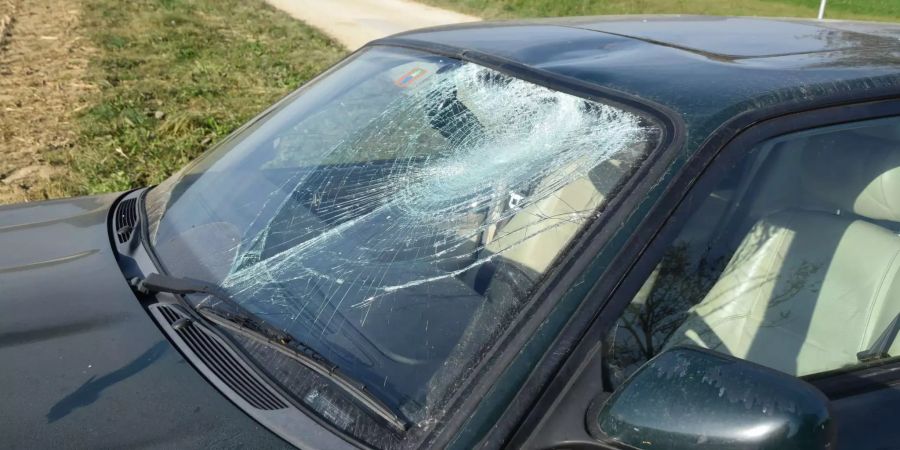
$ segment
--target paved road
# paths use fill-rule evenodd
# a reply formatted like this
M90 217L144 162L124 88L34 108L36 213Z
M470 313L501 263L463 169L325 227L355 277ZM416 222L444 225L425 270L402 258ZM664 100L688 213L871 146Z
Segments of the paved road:
M354 50L374 39L411 29L455 23L480 20L479 18L445 10L408 0L266 0L273 6L280 9L335 38L349 49Z

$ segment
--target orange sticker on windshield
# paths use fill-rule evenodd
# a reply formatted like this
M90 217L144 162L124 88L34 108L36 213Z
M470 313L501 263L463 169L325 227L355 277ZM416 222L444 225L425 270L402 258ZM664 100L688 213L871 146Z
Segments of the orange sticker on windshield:
M427 74L427 70L423 68L414 68L396 80L395 83L398 87L405 88L409 87Z

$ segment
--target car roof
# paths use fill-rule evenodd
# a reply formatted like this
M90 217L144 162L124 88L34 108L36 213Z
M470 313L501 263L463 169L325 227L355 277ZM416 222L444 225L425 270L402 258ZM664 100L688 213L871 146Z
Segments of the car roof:
M637 18L606 18L599 20L587 18L568 21L569 26L625 36L726 60L731 60L817 53L827 53L840 50L870 50L880 48L897 48L900 43L900 26L893 24L793 19L771 19L746 17L660 16L648 16Z
M612 16L608 17L583 17L500 22L480 22L410 31L374 42L440 51L471 59L478 55L510 62L535 71L551 79L571 80L604 89L609 89L664 106L681 116L695 144L733 117L747 111L775 108L802 108L804 104L825 104L865 98L876 98L900 93L900 25L860 22L701 16Z

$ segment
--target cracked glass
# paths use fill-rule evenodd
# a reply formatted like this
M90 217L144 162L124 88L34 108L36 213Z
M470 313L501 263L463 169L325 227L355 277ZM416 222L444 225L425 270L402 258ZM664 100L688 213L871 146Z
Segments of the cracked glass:
M242 306L325 356L416 426L425 426L441 415L441 400L454 392L499 336L507 330L544 276L659 140L660 128L632 111L543 87L473 63L411 50L376 47L360 52L283 101L149 193L146 202L152 245L170 274L214 281Z

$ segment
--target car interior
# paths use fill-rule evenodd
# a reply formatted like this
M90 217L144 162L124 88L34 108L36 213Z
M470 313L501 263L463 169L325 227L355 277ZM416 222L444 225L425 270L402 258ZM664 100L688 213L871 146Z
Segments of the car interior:
M892 329L900 308L900 163L900 124L895 120L880 120L799 133L771 140L755 148L742 162L724 172L721 183L693 214L610 335L612 359L621 380L656 352L680 345L695 345L740 357L798 377L860 364L861 356L885 334L888 344L881 352L896 356L900 345L893 342ZM666 314L654 323L644 320L654 308ZM631 347L645 350L637 358ZM651 342L640 342L641 336L651 336Z

